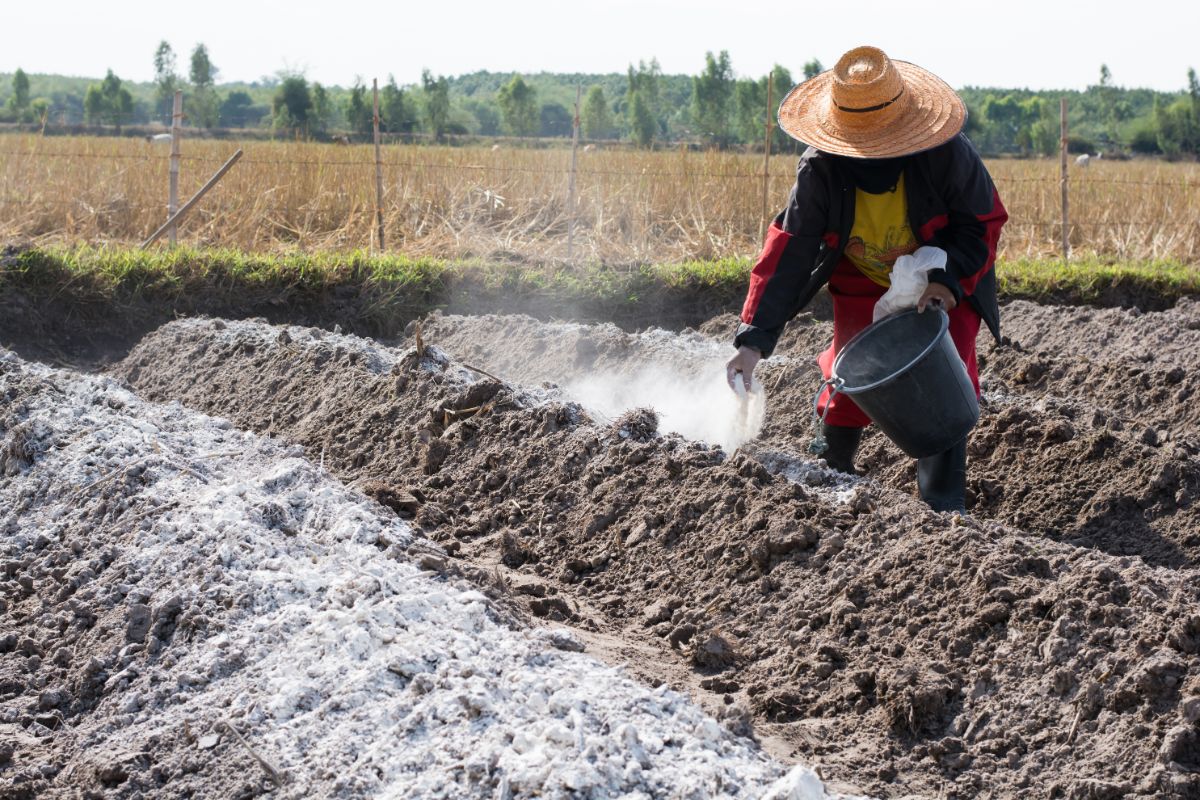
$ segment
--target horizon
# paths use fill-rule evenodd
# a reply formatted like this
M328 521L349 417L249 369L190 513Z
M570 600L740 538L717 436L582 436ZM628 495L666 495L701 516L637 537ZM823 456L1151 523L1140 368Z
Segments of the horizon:
M139 0L122 3L116 25L111 8L77 0L64 0L54 7L54 24L33 5L8 9L10 30L48 31L53 48L42 35L15 36L0 56L0 71L99 79L110 68L125 81L152 83L154 49L165 39L175 51L178 72L186 77L190 53L197 43L206 44L220 84L260 82L283 71L298 72L323 85L347 88L360 76L366 83L392 75L405 86L418 82L422 70L453 77L477 73L622 75L630 64L657 59L666 75L696 75L703 69L705 53L727 50L737 77L762 77L778 62L799 77L804 63L816 57L828 69L844 51L863 43L874 43L894 58L920 64L956 88L1019 88L1034 91L1081 91L1098 83L1101 63L1110 67L1113 86L1175 93L1186 89L1188 68L1200 68L1200 52L1190 36L1200 25L1200 4L1182 8L1162 0L1145 0L1135 16L1113 1L1098 2L1086 11L1023 0L1010 1L1001 15L976 7L955 8L949 16L941 2L914 0L900 13L880 0L861 0L851 27L815 14L783 14L764 3L739 4L736 15L715 0L613 0L599 9L565 9L547 0L528 0L503 6L468 0L451 7L383 8L360 14L329 15L328 5L307 0L286 5L212 0L203 16ZM103 45L97 46L96 30L106 30Z
M478 69L469 72L446 74L442 76L452 80L474 74L515 75L530 77L541 75L561 76L574 74L598 78L626 74L625 69L606 72L581 72L577 70L555 71L543 69L523 71ZM951 85L954 90L982 90L1015 91L1035 93L1074 92L1082 93L1098 84L1098 80L1081 88L1048 86L1036 88L1029 86L1007 85ZM227 80L219 76L214 86L218 88L232 86L247 86L266 87L279 81L281 72L248 80L238 79ZM86 75L24 70L28 77L49 77L98 82L104 79L104 74ZM1186 77L1181 86L1174 89L1159 89L1147 86L1136 86L1124 85L1114 80L1111 85L1116 89L1126 91L1149 91L1166 94L1179 94L1187 92ZM354 83L316 81L327 89L349 92ZM153 78L142 80L130 79L113 70L123 82L143 86L150 86L154 84ZM378 77L381 86L395 73L389 73L385 76L360 76L365 86L370 87L372 78ZM404 89L420 86L420 80L407 81L395 76L397 85ZM664 77L694 77L697 73L662 72ZM0 69L0 75L6 79L15 73L15 69ZM738 78L758 78L763 77L739 74ZM798 82L804 79L793 70L793 76ZM305 75L311 84L315 79ZM827 70L832 64L823 64Z

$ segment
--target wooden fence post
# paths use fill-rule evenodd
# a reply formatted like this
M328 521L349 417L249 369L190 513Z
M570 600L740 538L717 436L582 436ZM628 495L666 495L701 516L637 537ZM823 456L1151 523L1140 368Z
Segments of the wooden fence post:
M1060 99L1060 173L1062 216L1062 250L1064 261L1069 260L1070 251L1069 234L1068 155L1067 99L1064 97Z
M182 111L182 90L176 90L174 95L171 130L171 142L169 176L168 218L173 220L178 209L178 186L181 149ZM177 242L177 227L173 222L168 229L168 241L170 246L174 247Z
M577 90L574 108L572 145L568 192L568 233L567 256L569 262L573 257L573 241L575 221L575 207L577 155L580 131L580 107L581 85L577 85Z
M773 131L772 112L773 68L768 76L767 93L767 105L765 127L765 139L763 173L762 211L760 217L760 231L759 240L762 241L765 235L767 220L769 212L769 165L771 150L771 140Z
M239 148L196 193L174 213L149 237L142 243L141 247L146 248L160 237L168 229L174 230L178 223L191 209L225 174L242 156L243 151Z
M379 95L377 79L373 79L374 108L373 113L373 128L375 159L376 187L376 205L378 250L382 252L385 246L383 207L383 187L380 130Z

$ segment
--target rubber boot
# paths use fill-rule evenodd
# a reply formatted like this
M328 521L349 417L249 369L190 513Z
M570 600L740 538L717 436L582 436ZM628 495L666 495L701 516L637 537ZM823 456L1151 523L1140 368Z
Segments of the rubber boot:
M940 512L956 512L965 515L967 440L965 438L945 452L917 460L917 480L920 497L934 510Z
M827 443L827 449L821 456L831 469L851 475L859 474L854 467L854 458L862 436L862 428L852 427L834 426L823 422L822 427L822 434Z

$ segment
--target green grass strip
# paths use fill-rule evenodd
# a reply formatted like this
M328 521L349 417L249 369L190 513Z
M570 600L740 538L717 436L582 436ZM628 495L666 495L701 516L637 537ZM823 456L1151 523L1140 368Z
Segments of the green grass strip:
M1182 297L1200 295L1200 265L1190 265L1170 260L1131 262L1118 262L1090 257L1083 257L1065 262L1060 259L1020 259L1001 263L997 270L998 288L1003 299L1025 298L1043 302L1102 305L1138 305L1145 310L1169 307Z
M563 304L564 312L582 303L594 314L636 312L686 296L717 308L733 308L740 302L752 263L751 259L727 259L669 264L611 265L595 263L578 265L510 263L479 260L453 261L393 254L374 255L364 251L334 252L248 253L236 250L187 248L144 250L126 247L50 248L11 250L0 258L0 292L7 286L89 305L107 302L119 307L134 303L164 304L185 311L238 307L250 300L283 304L299 302L319 306L331 293L352 291L365 299L361 306L367 313L388 316L398 312L452 306L470 295L485 309L489 300L523 296ZM1025 298L1044 302L1109 305L1138 305L1145 310L1169 307L1180 297L1200 295L1200 266L1168 261L1122 263L1084 257L1073 261L1024 259L1002 262L996 271L1001 299Z

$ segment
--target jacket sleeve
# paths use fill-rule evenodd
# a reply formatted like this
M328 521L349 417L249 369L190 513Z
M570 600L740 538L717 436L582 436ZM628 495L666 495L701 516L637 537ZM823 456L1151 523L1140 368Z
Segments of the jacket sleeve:
M827 226L829 189L807 158L802 158L787 206L774 220L767 232L763 248L753 268L734 343L735 347L746 346L759 350L765 358L772 353L785 324L797 311L797 298L811 277Z
M973 293L978 282L994 265L1000 232L1008 217L994 184L977 151L965 136L959 135L949 144L950 154L943 174L937 177L948 210L946 223L933 237L936 244L947 252L946 272L935 272L929 277L953 290L957 301Z

